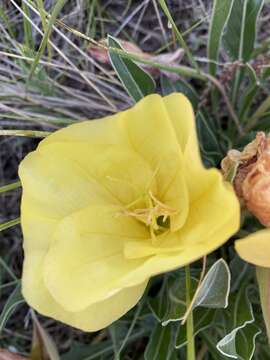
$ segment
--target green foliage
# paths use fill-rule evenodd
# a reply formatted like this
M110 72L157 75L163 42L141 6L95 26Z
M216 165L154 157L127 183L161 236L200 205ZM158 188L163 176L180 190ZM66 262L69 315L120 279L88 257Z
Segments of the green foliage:
M228 298L230 290L230 285L231 277L229 268L226 262L222 259L221 259L214 263L207 273L205 277L201 283L196 293L195 300L193 304L193 308L199 306L207 308L226 308L228 305Z
M231 297L229 306L225 313L221 315L223 318L222 332L225 330L226 335L218 342L217 349L224 355L228 357L235 358L243 360L247 360L251 359L255 350L255 338L260 332L257 326L254 325L254 316L252 306L249 299L249 288L242 286L235 296Z
M23 304L24 300L21 294L21 286L22 285L18 284L9 297L5 304L5 305L0 314L0 335L3 330L7 322L19 305Z
M249 60L251 56L254 49L256 34L256 25L258 16L262 8L263 0L235 0L233 3L232 9L229 17L226 31L224 35L224 43L229 55L232 60L237 60L245 62Z
M155 88L155 83L151 76L136 64L132 60L126 59L115 53L109 50L110 58L111 62L122 83L126 90L129 94L135 101L139 101L141 99L145 96L154 92ZM122 46L116 39L109 35L108 38L108 43L109 47L123 50Z
M169 326L163 326L160 324L158 322L152 332L152 334L144 354L144 360L157 360L162 359L167 360L171 360L174 352L175 352L174 345L172 342L172 328Z
M192 104L195 109L197 108L199 100L198 94L196 93L194 89L188 82L183 79L180 79L174 82L169 79L165 76L161 76L161 85L162 93L163 95L167 95L174 92L180 92L186 95Z
M216 63L218 59L219 50L224 28L231 11L234 0L214 0L210 26L209 30L208 49L209 69L209 73L215 76L217 67Z
M31 79L45 50L50 37L51 31L52 33L52 28L61 10L65 4L67 0L57 0L57 1L54 7L45 30L43 38L38 50L34 61L31 67L29 75L29 80Z

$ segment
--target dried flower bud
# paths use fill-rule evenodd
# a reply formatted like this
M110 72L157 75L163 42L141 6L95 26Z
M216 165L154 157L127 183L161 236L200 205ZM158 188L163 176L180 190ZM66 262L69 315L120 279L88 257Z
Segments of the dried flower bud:
M221 165L225 176L229 173L230 169L237 164L237 169L233 181L235 191L242 204L250 210L250 212L254 214L262 224L269 228L270 224L270 137L265 135L263 132L259 132L254 140L246 146L242 152L235 150L231 150L223 160Z

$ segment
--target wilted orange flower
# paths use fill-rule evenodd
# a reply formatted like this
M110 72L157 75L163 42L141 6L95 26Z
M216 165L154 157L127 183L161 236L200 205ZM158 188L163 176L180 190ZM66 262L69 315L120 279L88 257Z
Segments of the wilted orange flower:
M235 150L231 150L223 161L222 166L225 175L230 171L230 167L237 163L237 170L233 182L236 193L246 207L258 218L261 223L267 227L270 227L270 138L266 136L263 132L259 132L256 136L255 140L246 146L242 152Z

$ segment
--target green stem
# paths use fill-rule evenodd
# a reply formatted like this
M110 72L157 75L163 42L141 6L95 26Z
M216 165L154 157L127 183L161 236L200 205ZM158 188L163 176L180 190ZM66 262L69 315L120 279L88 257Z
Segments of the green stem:
M187 339L187 360L195 360L195 347L194 338L193 317L193 311L191 310L187 319L186 325ZM189 308L191 301L191 281L190 272L190 268L188 265L185 267L186 281L186 305L187 309Z
M35 138L43 138L51 134L51 132L44 131L28 130L11 130L7 129L9 130L0 130L0 136L19 136Z
M175 23L167 6L165 0L159 0L160 5L168 19L168 20L171 25L173 29L177 39L181 47L184 49L187 56L190 62L194 67L197 71L199 73L200 73L200 69L192 54L187 45L182 35L178 29Z
M16 218L16 219L11 220L2 224L0 224L0 231L2 231L14 226L20 223L20 218Z
M2 193L18 188L21 186L21 182L19 181L15 182L13 182L13 183L1 186L0 187L0 193Z
M270 94L261 104L255 112L251 117L247 126L246 127L246 131L248 131L252 129L256 124L258 119L262 117L270 107Z

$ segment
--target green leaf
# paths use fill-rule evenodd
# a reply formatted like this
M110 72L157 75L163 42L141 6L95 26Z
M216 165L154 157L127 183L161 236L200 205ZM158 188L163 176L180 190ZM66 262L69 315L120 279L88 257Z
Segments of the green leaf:
M152 313L156 319L157 321L161 322L164 318L165 317L168 310L169 303L168 302L168 296L169 289L168 284L166 276L163 281L162 286L157 296L148 299L148 305Z
M215 311L216 310L198 308L193 311L194 331L194 336L198 335L200 332L212 327L212 322L214 317ZM187 344L187 338L186 325L179 324L176 336L176 342L175 346L178 350L179 349L185 345Z
M207 119L205 115L202 111L198 111L196 117L196 122L198 135L202 157L204 161L206 166L217 166L215 165L221 161L222 155L220 149L220 145L215 132L214 127L209 116Z
M248 360L252 357L241 357L241 353L243 355L240 344L241 344L245 338L251 345L249 349L248 354L254 353L255 338L259 333L257 328L255 331L254 324L254 317L252 307L248 297L248 293L249 289L242 286L239 291L232 299L230 305L227 310L227 317L224 324L226 335L218 342L217 347L221 354L230 358ZM252 325L252 329L248 327ZM224 329L223 325L222 328Z
M162 325L167 326L170 322L174 322L181 321L185 313L187 308L186 303L186 285L185 278L179 276L179 278L174 280L168 287L166 302L167 306L163 308L167 311L162 320ZM198 283L197 279L191 278L191 294L193 295L197 289Z
M112 343L111 339L105 340L98 343L91 344L86 345L81 343L75 342L70 351L66 353L61 356L61 360L99 360L105 357L109 359L113 359L114 347ZM128 339L127 343L130 344L141 339L146 336L150 333L150 328L143 329L138 329L132 333Z
M236 254L234 254L234 256L231 262L230 263L230 268L232 277L231 282L231 292L235 292L238 291L241 286L241 283L245 280L246 280L252 276L252 278L254 273L253 271L253 267L248 263L244 261Z
M215 62L217 62L219 53L220 44L224 28L226 24L232 8L233 0L214 0L213 10L212 13L209 31L208 47L207 52L208 50L208 58L210 62L209 65L209 73L214 76L216 74L216 70L217 66Z
M23 16L23 20L24 38L24 42L26 46L30 49L34 49L34 44L35 44L32 32L32 28L31 24L25 16ZM22 2L22 9L25 14L28 18L31 18L31 16L29 8L27 4L23 1Z
M22 285L18 284L7 300L2 311L0 315L0 333L1 333L5 326L7 322L18 306L24 303L25 302L22 296L21 291L21 286Z
M161 360L159 359L169 360L171 357L173 350L174 352L174 347L172 343L172 330L171 326L167 326L165 327L158 323L154 329L151 336L146 348L145 352L144 357L145 360Z
M145 299L145 295L136 307L132 321L130 324L129 328L126 328L122 325L121 327L121 322L115 323L112 328L114 329L111 333L112 341L114 346L115 360L120 358L121 353L126 345L134 329L136 323L142 311ZM122 334L122 338L121 340L121 336Z
M122 57L109 49L109 55L112 65L118 76L123 85L130 96L137 102L145 96L154 92L155 90L155 83L151 76L135 63L132 60ZM114 38L108 34L108 43L109 47L123 50L123 49L119 41Z
M179 92L185 94L192 104L194 108L197 108L199 100L199 96L198 95L193 88L189 83L182 79L175 81L174 82L167 77L162 75L161 80L162 95L167 95L174 92Z
M263 5L264 0L234 0L233 6L228 20L227 25L226 31L224 35L224 45L227 50L229 55L232 60L237 60L247 62L250 58L254 49L255 42L256 36L256 29L257 19Z
M229 268L226 262L222 258L214 263L207 273L200 286L195 296L195 300L193 304L193 309L198 306L210 308L226 308L228 305L228 298L230 290L230 281L231 277Z
M246 328L241 329L236 339L236 352L239 359L246 360L251 360L253 357L255 350L256 345L255 344L256 337L261 333L261 331L255 324L251 324L245 327Z

